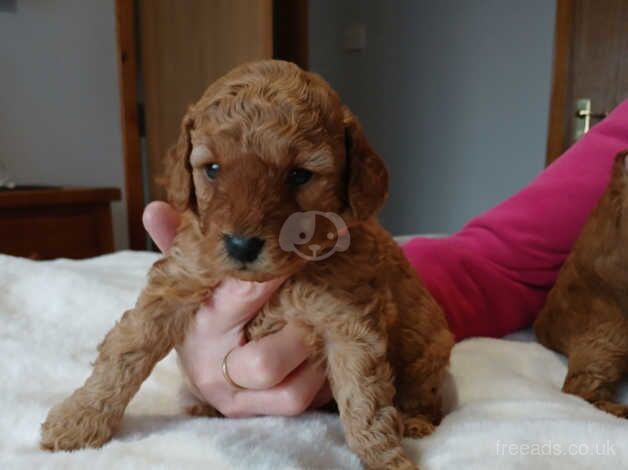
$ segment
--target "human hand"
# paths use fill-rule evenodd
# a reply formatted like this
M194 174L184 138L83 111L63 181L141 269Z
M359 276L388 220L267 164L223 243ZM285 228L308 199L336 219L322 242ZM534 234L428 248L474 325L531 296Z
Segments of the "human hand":
M308 360L309 352L305 343L306 331L290 323L280 331L255 341L245 343L244 328L285 279L278 279L263 283L249 282L233 279L225 279L215 290L213 294L197 312L192 326L177 351L184 371L195 395L215 408L227 417L241 417L257 415L298 415L310 407L321 406L331 400L331 393L323 369ZM168 203L157 201L149 204L144 210L143 219L144 226L159 249L164 253L171 246L181 217ZM227 383L222 373L222 361L228 353L228 372L233 381L246 389L236 388Z

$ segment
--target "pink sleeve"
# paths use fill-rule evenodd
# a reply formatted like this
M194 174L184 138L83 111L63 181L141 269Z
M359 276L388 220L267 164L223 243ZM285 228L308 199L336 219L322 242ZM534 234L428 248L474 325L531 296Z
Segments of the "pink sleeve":
M458 340L472 336L488 336L499 337L531 324L556 279L558 272L587 217L607 185L614 156L620 151L628 148L628 101L625 101L522 190L505 201L468 222L459 232L449 237L438 239L416 238L403 245L404 252L431 292L444 309L451 328Z

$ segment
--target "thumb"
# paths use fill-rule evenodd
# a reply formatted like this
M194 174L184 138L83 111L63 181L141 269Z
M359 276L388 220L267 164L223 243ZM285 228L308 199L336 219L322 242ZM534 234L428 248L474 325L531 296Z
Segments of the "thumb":
M165 202L161 201L153 201L146 206L143 213L142 219L144 227L160 250L164 252L168 250L172 244L181 218L179 213L171 206Z
M259 310L286 279L282 277L264 283L243 281L232 278L225 279L215 290L212 297L205 306L212 316L214 327L226 331L243 325L256 315Z

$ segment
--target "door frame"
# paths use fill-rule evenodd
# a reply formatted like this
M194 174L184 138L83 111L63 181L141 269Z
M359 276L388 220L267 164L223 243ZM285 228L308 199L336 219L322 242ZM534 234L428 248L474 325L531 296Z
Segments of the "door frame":
M145 204L140 136L140 128L137 93L137 65L136 42L136 27L135 23L136 15L134 0L115 0L115 16L116 26L118 79L120 106L120 114L122 137L122 152L125 184L124 189L124 198L126 202L129 243L130 250L145 250L147 246L147 239L142 222L142 215Z
M570 92L571 83L569 79L571 73L575 4L574 0L556 0L556 8L551 89L546 157L546 165L550 164L563 153L567 139L568 119L572 110L567 109L567 103Z
M295 63L304 69L308 69L309 63L309 53L308 0L273 0L273 58L290 61Z

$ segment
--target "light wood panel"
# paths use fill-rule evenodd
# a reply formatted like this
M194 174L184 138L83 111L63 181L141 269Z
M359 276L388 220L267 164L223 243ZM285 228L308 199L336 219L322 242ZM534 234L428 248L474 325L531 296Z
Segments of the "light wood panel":
M176 140L181 118L189 105L196 101L211 82L238 64L253 60L273 57L273 7L272 0L139 0L140 39L143 71L143 78L150 188L151 199L163 199L164 192L155 182L155 177L162 174L162 165L165 152Z

